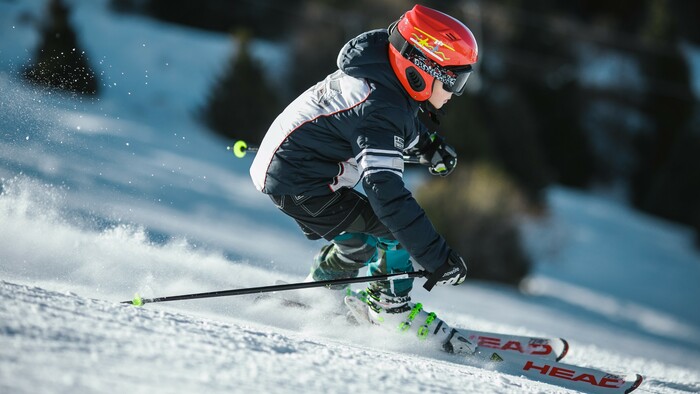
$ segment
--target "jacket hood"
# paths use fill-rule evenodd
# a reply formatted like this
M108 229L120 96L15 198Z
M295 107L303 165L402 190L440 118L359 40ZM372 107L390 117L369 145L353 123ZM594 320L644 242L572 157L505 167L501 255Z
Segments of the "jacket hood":
M346 43L339 53L337 61L338 68L352 77L369 79L379 84L390 88L400 92L410 99L410 97L401 84L394 72L389 62L388 51L389 42L387 29L378 29L363 33Z

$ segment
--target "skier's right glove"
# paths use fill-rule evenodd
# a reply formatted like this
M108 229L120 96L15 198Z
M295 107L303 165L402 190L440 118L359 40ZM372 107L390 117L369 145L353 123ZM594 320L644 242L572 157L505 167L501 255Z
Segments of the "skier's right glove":
M457 154L454 148L450 145L446 143L444 138L437 133L431 133L419 149L420 163L429 167L429 172L433 175L447 176L453 171L457 164Z
M424 285L424 288L429 292L436 284L447 285L445 284L458 285L464 282L467 274L467 268L466 263L462 257L455 251L451 251L446 262L430 275Z

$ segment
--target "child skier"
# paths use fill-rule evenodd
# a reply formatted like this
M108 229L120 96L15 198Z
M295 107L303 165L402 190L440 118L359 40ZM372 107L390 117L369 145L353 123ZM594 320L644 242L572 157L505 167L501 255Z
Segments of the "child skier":
M249 172L257 189L269 195L278 208L295 220L309 239L326 239L331 243L324 246L313 262L309 280L326 280L358 276L360 268L367 266L369 275L412 271L413 260L430 273L425 286L429 291L435 284L462 284L467 274L466 263L436 231L403 182L404 154L417 154L433 174L448 175L457 163L456 151L418 120L418 111L427 111L426 101L439 110L453 95L461 95L478 53L476 39L465 25L446 14L417 4L388 28L366 32L351 40L341 49L337 61L339 69L295 99L274 121L264 138ZM431 313L423 311L421 305L409 302L413 279L371 282L366 292L365 314L373 323L394 329L411 330L423 338L429 337L449 352L467 354L474 352L475 346ZM353 189L361 181L366 196Z

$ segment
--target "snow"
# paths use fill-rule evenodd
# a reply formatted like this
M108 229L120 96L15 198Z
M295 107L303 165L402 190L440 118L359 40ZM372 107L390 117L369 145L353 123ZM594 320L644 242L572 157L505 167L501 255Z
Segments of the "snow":
M39 42L33 21L43 14L44 1L0 2L0 333L0 393L113 392L347 392L370 391L502 393L559 393L562 389L471 365L391 333L348 326L342 319L321 313L338 302L324 290L304 290L295 292L320 304L319 311L281 310L272 303L253 303L252 295L147 305L140 309L118 303L137 293L149 297L267 285L277 280L301 281L320 243L306 241L294 224L253 188L247 173L249 159L235 159L225 148L229 143L207 133L194 116L236 45L227 37L109 12L104 1L70 1L76 8L72 16L84 47L105 84L99 99L77 98L24 85L17 76ZM614 200L555 187L548 192L551 213L546 219L523 221L527 244L537 264L522 292L500 285L473 281L456 288L443 286L428 294L417 285L413 297L453 326L528 335L562 336L572 344L566 362L618 372L642 373L647 379L638 392L679 393L700 391L700 290L700 258L690 230L641 214ZM255 42L256 54L270 66L283 61L275 44Z

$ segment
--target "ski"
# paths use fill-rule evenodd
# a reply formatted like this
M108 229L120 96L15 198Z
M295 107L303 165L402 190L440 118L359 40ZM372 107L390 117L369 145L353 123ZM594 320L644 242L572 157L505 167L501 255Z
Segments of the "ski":
M482 366L504 373L516 376L523 376L531 380L588 393L599 394L608 393L612 394L633 392L640 385L643 379L641 375L618 375L587 367L581 367L559 362L568 353L568 344L564 339L536 338L477 331L461 328L455 328L461 335L477 345L477 352L471 356L466 356L465 361L478 360ZM369 323L366 302L360 294L354 292L344 300L358 322Z
M480 331L463 328L457 328L464 337L477 344L479 348L493 350L502 353L512 353L556 361L563 359L568 352L569 346L567 341L561 338L549 338L515 335L492 332ZM267 300L273 300L285 307L306 310L313 309L311 305L298 298L293 297L288 294L278 293L265 293L256 296L255 302L261 302ZM346 302L347 308L366 309L366 304L356 297L348 299L350 303ZM371 325L369 318L357 320L357 315L362 313L355 313L353 323ZM345 316L345 311L328 311L328 313L337 316ZM354 300L358 301L355 306Z
M643 381L642 375L636 374L623 375L610 373L593 368L577 366L530 356L491 350L479 347L475 356L486 362L486 366L500 372L517 376L523 376L531 380L592 394L627 394L637 389Z
M564 339L536 338L477 331L461 328L455 328L462 336L477 344L477 352L471 356L462 356L466 362L478 360L480 365L500 372L516 376L523 376L529 379L587 393L604 394L630 393L640 385L643 379L641 375L619 375L596 369L571 365L560 362L568 351L568 344ZM346 305L358 322L369 324L366 302L359 293L353 293L345 299Z
M641 374L617 374L593 368L573 365L561 362L568 352L569 348L568 342L561 338L547 338L524 336L457 328L462 335L477 344L477 351L474 355L463 360L467 362L476 362L478 366L515 376L522 376L530 380L545 383L564 388L594 394L627 394L637 389L644 380ZM355 324L372 325L366 315L366 304L357 293L350 291L344 302L353 315ZM280 293L268 293L257 296L255 301L273 300L286 307L308 310L314 307L301 299ZM338 311L328 311L331 315L342 316L345 314Z
M492 349L496 351L528 355L534 357L559 361L565 357L568 352L569 348L568 342L562 338L544 338L503 334L499 333L478 331L461 328L457 328L464 336L472 342L477 344L479 349Z

